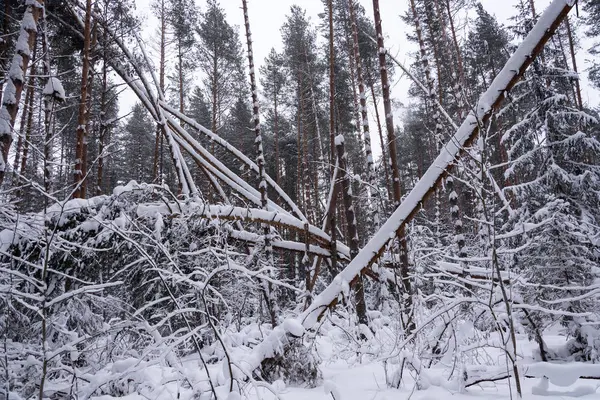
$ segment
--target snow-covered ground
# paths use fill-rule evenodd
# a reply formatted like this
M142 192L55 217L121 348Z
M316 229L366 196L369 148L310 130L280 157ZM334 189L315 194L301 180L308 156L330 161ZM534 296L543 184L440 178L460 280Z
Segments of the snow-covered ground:
M390 357L395 354L393 330L385 328L380 330L376 336L361 344L352 339L347 329L325 323L316 341L315 353L321 362L322 379L317 387L309 388L286 384L282 379L270 385L257 381L241 383L241 390L228 394L227 369L220 363L209 365L210 375L220 399L227 400L247 399L256 400L282 399L287 400L385 400L411 399L420 400L439 400L450 398L458 400L475 399L505 399L518 398L513 381L502 380L478 384L459 391L455 380L447 380L453 368L457 368L453 353L443 358L440 362L417 377L414 370L405 369L403 380L398 388L392 388L389 384L398 369L399 357ZM196 355L180 361L179 371L152 363L140 363L134 359L114 363L104 374L113 378L122 373L127 374L130 387L122 386L122 397L129 400L211 399L208 382L200 361ZM529 376L522 379L524 399L563 399L567 398L600 399L600 380L577 379L582 375L600 376L600 365L576 363L550 365L533 361L536 345L528 341L524 335L519 335L519 354L521 362L521 374ZM258 332L256 327L224 335L232 360L242 365ZM486 365L479 365L478 370L505 372L507 365L502 350L492 347L479 348L477 359L486 360ZM549 335L545 337L549 348L560 348L565 342L565 338L558 335ZM182 372L195 386L196 394L181 380ZM476 366L468 362L473 357L463 357L467 370L473 371ZM96 400L114 400L113 396L89 396ZM218 359L224 355L215 345L213 355ZM494 333L487 339L489 344L494 343ZM101 373L91 379L104 380ZM415 356L413 363L420 362Z

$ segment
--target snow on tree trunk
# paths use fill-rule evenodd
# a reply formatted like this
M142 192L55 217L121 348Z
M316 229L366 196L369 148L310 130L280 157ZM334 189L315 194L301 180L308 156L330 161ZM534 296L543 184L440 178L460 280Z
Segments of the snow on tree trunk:
M371 225L376 230L380 225L380 208L381 200L375 177L375 171L374 162L371 145L371 138L368 119L365 86L363 72L363 68L359 48L358 29L357 27L354 0L349 0L349 4L351 23L353 43L354 60L356 64L356 73L358 82L360 105L360 120L363 130L365 150L367 161L367 181L370 186L370 191L373 198L371 204L372 210L371 219L372 217Z
M481 95L476 108L471 112L428 169L396 210L358 254L314 300L308 308L296 318L307 329L311 329L317 324L322 314L335 303L341 292L366 268L374 262L384 249L387 243L396 236L396 232L405 226L419 210L426 199L433 193L466 145L472 142L477 135L480 124L485 124L502 103L506 95L522 77L528 67L543 49L544 44L548 41L574 5L574 0L554 0L541 17L492 83L486 92ZM276 329L259 345L255 347L251 356L247 359L250 369L258 368L263 360L280 351L279 347L286 333L284 329Z
M13 139L13 129L15 122L24 85L26 73L35 44L37 29L37 24L44 11L44 0L26 0L27 7L22 19L14 55L8 73L8 79L5 86L2 99L2 105L0 109L0 184L2 184L6 172L9 152Z

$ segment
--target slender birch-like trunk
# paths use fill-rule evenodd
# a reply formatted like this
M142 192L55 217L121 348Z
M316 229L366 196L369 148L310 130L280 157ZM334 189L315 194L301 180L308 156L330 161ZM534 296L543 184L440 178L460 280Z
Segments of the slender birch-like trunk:
M256 83L256 79L250 26L248 14L247 0L242 0L247 43L250 82L252 97L252 105L256 152L256 163L258 167L259 183L259 190L261 198L261 205L264 210L268 210L268 187L266 179L265 162L260 122L258 90ZM272 284L263 280L262 284L271 321L272 326L277 325L277 318L276 301L273 295L273 289ZM271 242L270 226L266 223L262 223L262 227L264 239L265 257L269 266L274 268L273 252Z

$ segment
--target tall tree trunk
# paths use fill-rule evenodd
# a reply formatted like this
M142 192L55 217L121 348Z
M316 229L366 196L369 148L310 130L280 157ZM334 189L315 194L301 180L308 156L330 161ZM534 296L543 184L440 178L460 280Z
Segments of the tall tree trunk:
M37 24L44 10L44 0L35 0L32 4L28 5L25 11L22 21L17 43L27 44L26 48L17 47L11 63L10 71L14 71L9 74L3 94L2 105L0 109L0 186L3 182L7 167L9 150L12 143L12 134L18 110L30 58L30 56L35 46L35 42L37 30Z
M108 69L106 61L103 61L102 72L102 82L100 106L100 130L98 144L98 161L97 172L96 195L101 195L103 191L104 165L104 161L105 159L103 154L105 146L107 133L108 129L106 115L106 111L108 107L107 102ZM104 51L104 60L106 60L107 53Z
M463 59L459 43L458 42L455 25L454 23L454 19L450 5L450 0L445 0L445 4L448 18L449 20L454 50L456 54L458 73L458 80L457 78L458 86L456 92L459 99L459 106L461 114L461 119L468 111L468 106L463 92L465 88L465 79Z
M340 178L340 182L345 210L346 220L347 221L346 228L347 241L350 248L350 258L353 259L359 254L359 239L350 180L347 171L347 155L345 152L344 139L343 135L337 135L335 143L337 150L337 157L339 165ZM367 312L362 274L359 274L353 289L355 298L357 316L360 324L368 325Z
M28 83L29 87L26 94L26 103L23 112L23 120L25 120L25 115L27 115L25 126L21 126L21 130L26 132L23 142L23 151L20 170L21 174L25 174L27 162L29 154L29 148L31 141L31 135L33 126L34 102L35 95L34 91L35 83L34 77L36 73L35 64L32 63L30 70L30 77ZM37 46L34 46L32 61L34 61L37 53Z
M411 0L410 3L417 39L419 45L422 69L426 80L427 93L426 104L427 108L431 108L436 101L435 83L432 73L424 37L422 27L415 0ZM440 228L442 224L441 219L441 197L440 190L436 191L434 212L435 216L435 238L438 243L438 247L442 247L440 241L441 237ZM442 123L440 114L437 108L434 108L433 117L433 121L435 128L434 134L435 154L439 154L442 138ZM438 94L441 92L441 83L439 79L440 69L436 43L433 43L434 57L438 73ZM441 93L438 98L437 100L441 103L442 99ZM430 36L434 36L432 31L430 31ZM427 24L431 27L431 23Z
M9 37L10 32L9 29L9 25L12 18L12 12L11 2L5 0L4 3L3 28L2 32L4 37L5 38ZM0 43L0 58L3 72L8 70L8 66L6 63L8 58L6 54L8 50L9 41L5 39ZM0 101L1 101L4 88L5 77L3 76L0 80Z
M298 73L298 91L297 124L297 169L296 192L297 201L300 207L304 209L305 205L303 199L302 181L303 177L303 172L301 163L302 157L302 142L303 120L303 115L304 109L303 105L304 101L302 79L300 70ZM306 209L303 210L306 212Z
M401 185L399 172L393 116L390 95L390 89L386 61L386 55L381 20L379 4L379 0L373 0L374 18L377 37L377 46L379 50L379 63L382 86L385 116L390 164L392 175L393 198L395 207L399 206L401 202ZM402 305L405 317L404 324L406 334L409 335L412 331L413 327L412 318L412 290L409 273L408 256L407 246L404 226L396 232L399 243L400 271L404 301Z
M87 140L87 101L89 77L90 57L91 29L91 0L87 0L84 27L84 41L82 70L81 91L78 116L78 124L76 134L76 154L74 177L74 182L76 186L73 196L75 198L85 198L84 178L85 170L84 159L85 143Z
M569 18L568 17L564 20L566 25L569 44L570 52L572 63L573 71L577 74L579 74L578 71L573 35ZM579 76L575 80L575 89L576 95L577 105L580 110L583 110L583 106Z
M28 149L30 137L26 136L27 132L26 128L29 114L33 112L34 104L34 93L35 83L34 79L35 71L35 66L32 62L30 69L30 77L29 77L27 90L25 96L25 100L20 121L20 133L18 136L13 167L13 181L15 185L19 185L18 173L24 174L24 170L20 167L23 161L21 153L26 147ZM35 60L36 55L36 47L34 47L34 54L31 60Z
M260 123L259 104L258 91L256 83L255 68L253 56L252 41L247 4L247 0L242 0L247 43L250 83L252 96L254 129L255 133L256 159L256 163L258 167L259 183L259 190L261 198L261 205L264 210L268 210L268 197L263 144ZM277 318L276 301L273 295L273 288L271 283L263 280L262 284L267 306L271 321L273 327L277 325ZM273 253L272 249L270 227L267 223L263 223L262 227L264 239L265 256L268 266L272 268L274 267Z
M390 203L393 201L393 191L391 186L389 168L389 158L387 152L387 144L384 139L380 115L379 111L377 98L375 92L374 85L370 86L371 91L371 95L373 102L376 120L381 147L382 155L382 166L384 170L385 184L386 189L388 196L387 198Z
M88 147L90 127L90 118L91 114L93 97L92 96L95 76L95 72L94 70L97 59L96 55L92 50L96 48L98 31L98 25L95 21L91 30L91 39L88 50L89 52L88 59L89 57L88 77L86 87L87 95L86 93L85 114L85 130L83 143L82 162L82 170L85 176L88 171ZM81 197L86 198L88 179L84 178L81 185Z
M329 120L330 152L330 179L332 186L339 185L334 180L334 173L336 156L335 139L336 135L335 116L335 100L334 61L335 52L334 47L333 4L333 0L328 0L329 35L329 109L330 113ZM332 241L331 248L332 254L336 247L336 241L335 241L337 226L336 210L334 206L332 209L328 210L327 218L329 219L329 225ZM337 270L337 258L332 258L332 270ZM333 205L336 201L332 199ZM334 193L338 192L336 189Z
M330 113L329 124L330 148L330 152L329 156L330 160L330 176L334 167L336 156L335 139L336 135L335 124L335 100L334 61L335 54L334 43L333 14L333 0L328 0L329 35L329 109Z
M274 98L274 136L275 156L276 178L276 182L278 186L280 185L281 175L280 157L279 144L279 126L278 103L278 97L275 93Z
M353 40L353 46L354 60L356 64L356 72L358 84L360 104L360 125L362 125L364 140L365 150L367 161L367 181L370 186L370 191L373 197L371 206L372 212L370 218L371 225L375 231L380 225L380 205L381 203L380 194L375 177L375 170L371 144L371 139L368 118L365 86L363 74L363 68L360 55L358 33L354 3L354 0L348 0L350 12L351 25Z
M161 0L160 5L160 43L159 45L160 49L159 74L159 84L161 93L164 93L165 85L165 73L166 51L166 15L165 0ZM164 134L164 126L157 124L155 136L154 156L153 165L153 178L155 182L161 183L162 175L162 146Z
M181 113L184 114L185 110L184 82L183 58L182 47L180 43L178 46L178 73L179 95L179 108Z
M44 188L46 193L50 194L52 190L52 169L53 127L52 123L53 119L55 99L53 95L46 93L44 97L44 155L43 159L44 169ZM43 74L46 78L47 83L52 82L50 54L48 44L48 37L46 16L44 15L42 20L41 29L42 38L43 68Z
M336 109L335 94L335 60L334 37L333 12L333 0L328 0L329 26L329 73L330 95L330 131L332 168L337 158L340 177L339 182L333 182L333 185L340 185L345 209L347 240L350 242L351 260L359 253L359 241L356 223L356 217L353 204L352 191L348 171L347 158L344 147L344 135L336 135L337 131L335 123L335 114ZM360 323L367 325L366 304L364 296L364 287L362 284L362 276L359 276L354 289L357 316ZM335 209L334 208L330 216L330 226L333 238L333 233L337 228L335 219L331 220L331 215L335 215Z

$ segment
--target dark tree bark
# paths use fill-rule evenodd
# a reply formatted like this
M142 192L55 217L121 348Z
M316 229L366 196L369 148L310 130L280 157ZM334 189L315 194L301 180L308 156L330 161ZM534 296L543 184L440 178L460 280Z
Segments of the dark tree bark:
M398 163L398 158L396 146L396 141L391 103L386 60L386 55L381 20L379 5L379 0L373 0L374 18L377 37L377 46L379 50L379 62L382 85L388 147L392 176L393 198L395 207L399 206L401 202L401 186ZM412 289L409 275L408 254L404 226L396 232L399 243L399 248L401 284L405 300L402 305L406 317L404 322L406 334L410 334L413 325L412 320Z

